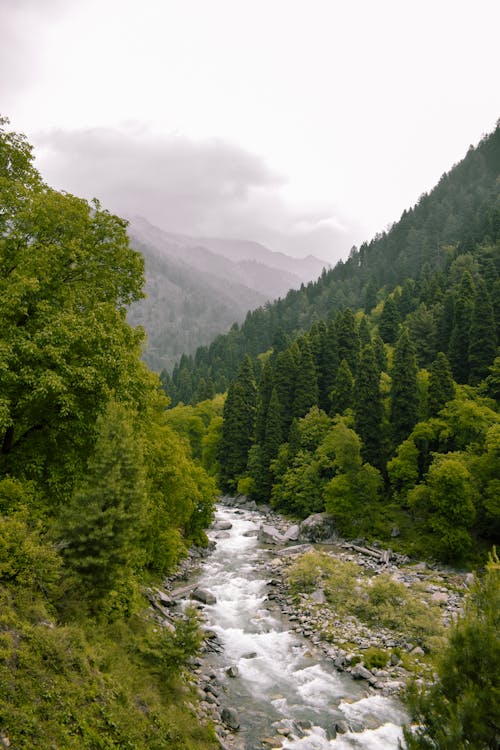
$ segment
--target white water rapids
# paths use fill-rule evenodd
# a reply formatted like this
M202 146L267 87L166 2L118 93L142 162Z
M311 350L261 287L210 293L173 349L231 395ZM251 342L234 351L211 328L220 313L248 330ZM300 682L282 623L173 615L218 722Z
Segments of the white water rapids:
M216 520L230 521L232 525L226 538L216 538L216 548L206 560L197 578L199 587L210 590L218 599L215 604L204 607L204 616L207 626L214 631L223 647L222 653L208 654L206 661L217 674L225 690L223 702L236 710L241 724L239 735L246 750L262 747L260 739L276 735L276 726L289 727L292 733L283 742L283 750L345 750L356 748L367 750L396 750L401 733L400 728L406 717L400 703L395 699L384 697L348 675L337 672L323 653L304 638L290 630L290 624L272 601L267 600L266 580L270 576L263 565L273 553L260 544L255 536L244 536L259 528L265 517L258 512L222 507L217 510ZM340 719L353 730L329 739L335 733L331 730ZM238 675L232 679L224 671L233 665L238 667ZM210 535L223 536L211 531Z

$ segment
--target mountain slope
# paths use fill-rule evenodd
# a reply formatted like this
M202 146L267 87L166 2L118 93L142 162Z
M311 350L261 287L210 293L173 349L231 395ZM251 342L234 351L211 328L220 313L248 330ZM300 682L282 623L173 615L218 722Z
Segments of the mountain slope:
M133 246L144 255L146 270L146 298L133 306L129 315L130 323L143 325L149 338L144 357L149 366L156 370L169 369L183 352L192 353L199 346L209 343L217 334L227 331L233 323L241 323L248 311L281 296L315 276L324 263L312 257L303 260L290 258L281 253L274 253L258 243L239 241L211 239L207 240L165 232L141 218L133 218L130 223L129 232Z
M424 194L416 205L404 213L390 230L376 236L372 241L352 250L347 260L322 273L319 279L298 290L291 290L286 297L265 308L260 308L249 314L240 330L234 330L224 337L218 337L208 348L202 347L192 359L184 357L174 370L171 378L165 372L163 377L167 390L175 402L178 397L178 385L182 377L184 400L192 398L200 381L210 380L221 387L235 377L239 361L246 353L253 357L281 341L284 333L293 338L307 331L315 320L330 319L340 310L347 308L371 310L392 291L409 283L426 287L429 301L438 293L441 277L453 272L459 280L461 266L490 267L489 275L500 274L499 258L500 226L500 125L493 133L482 140L476 148L470 148L465 158L442 177L437 186L428 194ZM402 310L409 291L403 291ZM443 286L457 282L453 279Z

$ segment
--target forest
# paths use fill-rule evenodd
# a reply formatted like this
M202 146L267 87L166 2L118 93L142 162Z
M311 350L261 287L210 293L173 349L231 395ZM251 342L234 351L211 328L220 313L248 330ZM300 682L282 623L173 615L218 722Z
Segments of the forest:
M243 326L217 338L209 348L200 348L193 358L182 357L171 377L163 372L162 381L173 402L197 404L228 385L222 423L211 427L221 431L219 485L224 492L245 494L301 519L314 512L330 511L344 536L383 539L416 555L429 555L447 562L462 563L483 557L499 535L500 360L497 347L500 328L500 210L498 176L500 172L500 130L498 126L409 211L385 234L351 252L349 259L311 284L262 309L249 314Z
M159 629L148 611L145 591L173 569L191 543L204 544L216 492L215 483L192 458L188 447L165 421L166 399L156 378L140 360L143 331L126 323L126 307L143 294L143 258L129 246L125 222L100 206L49 188L34 167L31 148L22 135L9 131L6 118L0 121L0 318L1 322L0 411L0 731L3 748L177 748L181 750L216 747L212 731L194 722L189 691L182 676L184 665L199 646L199 629L190 615L174 631Z
M218 747L213 727L199 725L186 668L202 643L196 615L188 610L173 629L157 627L145 595L173 571L192 545L204 546L218 493L245 495L295 519L328 510L343 538L381 543L416 558L488 571L472 593L462 624L454 628L432 692L415 690L409 698L421 735L406 731L407 748L491 747L499 736L494 717L498 647L498 558L492 547L498 542L500 519L500 191L500 126L477 146L387 232L362 245L316 281L248 314L246 320L158 377L143 363L144 330L127 322L127 308L144 296L144 259L131 247L126 222L99 205L48 187L34 166L31 145L0 119L0 447L0 742L6 747L34 750L50 747L198 750ZM459 695L445 675L460 673L464 654L473 654L465 688ZM434 744L451 710L447 738ZM462 743L465 724L476 745ZM488 642L487 663L480 653Z

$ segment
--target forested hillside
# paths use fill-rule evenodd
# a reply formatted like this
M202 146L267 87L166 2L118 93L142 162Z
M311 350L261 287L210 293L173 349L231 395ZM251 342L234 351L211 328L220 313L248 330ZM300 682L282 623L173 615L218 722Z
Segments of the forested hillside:
M392 228L357 248L353 248L348 259L329 271L325 271L317 281L289 292L285 298L249 313L241 327L234 325L229 334L217 337L209 347L200 347L193 356L183 356L171 372L162 372L162 381L173 402L182 401L188 403L214 391L223 392L236 375L242 357L247 353L253 358L272 347L276 352L286 347L285 342L307 332L316 320L332 320L339 311L349 308L354 311L363 310L377 326L384 301L389 298L394 302L399 323L411 322L414 332L420 327L419 340L429 339L427 366L439 350L447 353L455 303L463 270L469 269L474 281L479 274L490 292L498 321L498 243L500 235L500 211L498 178L500 171L500 126L493 133L482 140L476 148L470 148L464 160L442 177L438 185L428 194L424 194L414 208L404 212L401 218ZM388 302L389 308L384 314L383 326L393 304Z
M223 492L247 494L259 501L269 501L278 510L301 517L326 509L334 516L339 530L345 536L378 538L416 554L458 563L480 556L500 537L499 401L500 359L497 355L500 326L500 131L498 127L409 212L387 233L351 253L349 260L285 299L249 315L244 325L197 352L194 358L183 357L171 378L163 377L167 390L184 400L200 400L232 380L225 402L218 455L220 459L219 481Z
M53 748L176 748L180 750L216 747L211 733L196 724L188 690L181 680L182 667L200 644L193 618L180 619L176 628L160 628L147 609L145 590L174 566L191 542L203 543L215 493L215 482L193 461L187 444L165 421L166 400L156 378L140 360L143 332L126 324L126 307L142 296L143 258L129 246L125 222L99 206L49 188L33 167L31 149L23 137L8 130L8 120L0 119L0 574L0 734L2 746L29 750Z

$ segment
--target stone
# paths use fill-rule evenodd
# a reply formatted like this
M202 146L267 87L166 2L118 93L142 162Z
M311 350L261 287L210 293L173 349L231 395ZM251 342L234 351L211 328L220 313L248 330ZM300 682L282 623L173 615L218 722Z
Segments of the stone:
M311 515L302 521L299 528L299 541L319 542L327 540L335 536L335 527L333 517L327 513L317 513Z
M424 651L421 647L418 646L414 648L410 652L412 656L425 656L425 652Z
M246 659L252 659L257 657L257 652L253 651L254 652L248 652L242 655L241 658Z
M315 602L320 604L324 604L326 601L325 593L323 589L316 589L310 596L310 598Z
M235 678L239 676L239 670L237 666L235 665L231 665L224 671L226 671L226 675L231 678Z
M286 541L284 536L273 526L266 524L262 524L259 530L258 537L260 542L267 544L281 544Z
M223 707L221 713L221 718L225 725L230 729L234 731L240 728L240 723L237 712L233 708L227 707Z
M299 539L300 529L299 525L295 524L291 526L285 531L285 532L284 536L287 541L296 541Z
M232 523L228 521L215 521L212 527L214 530L221 531L228 530L232 528Z
M431 601L438 604L446 604L448 601L448 595L444 592L437 591L433 593L431 597Z
M361 664L357 664L351 669L351 674L354 679L358 679L373 680L373 675L367 668Z
M278 550L277 554L281 556L292 556L296 554L303 554L313 549L312 545L308 544L300 544Z
M215 595L207 590L199 588L197 588L190 593L190 598L196 601L206 604L215 604L217 600Z

